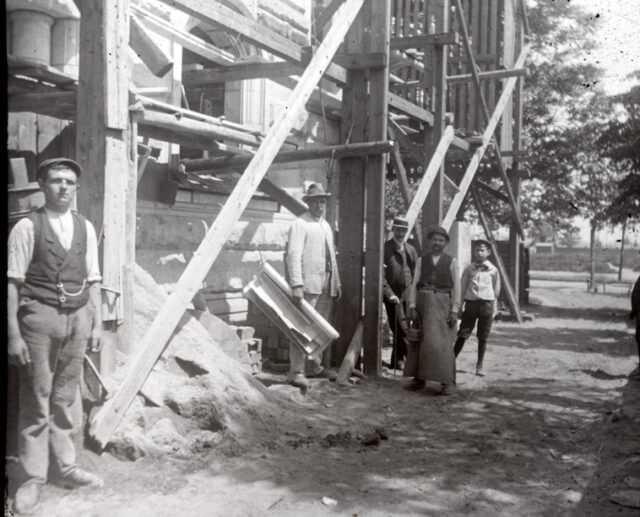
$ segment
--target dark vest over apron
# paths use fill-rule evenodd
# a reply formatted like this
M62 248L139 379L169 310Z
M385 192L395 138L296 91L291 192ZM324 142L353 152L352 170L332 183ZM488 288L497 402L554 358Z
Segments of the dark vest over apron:
M450 292L453 288L453 280L451 276L450 265L451 267L452 257L446 253L442 253L436 265L434 266L431 254L424 255L422 260L421 276L417 288L432 288L437 290Z
M74 229L71 247L68 251L64 249L50 224L44 208L40 208L28 216L34 225L34 249L33 256L20 291L20 296L38 300L42 303L63 308L74 309L84 306L88 302L89 294L86 265L87 237L85 218L72 211Z

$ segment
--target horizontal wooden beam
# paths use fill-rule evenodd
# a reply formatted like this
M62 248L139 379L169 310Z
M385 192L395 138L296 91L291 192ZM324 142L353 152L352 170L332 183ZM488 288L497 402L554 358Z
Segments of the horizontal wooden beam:
M213 140L226 140L254 147L258 147L261 144L262 138L227 127L185 117L176 117L175 115L152 110L143 109L139 111L138 120L139 127L149 126L174 132L183 136L189 136L200 137Z
M499 70L483 72L478 72L478 76L480 80L488 80L507 79L510 77L526 77L528 74L528 68L523 68L504 70ZM462 74L460 75L447 76L446 80L448 84L462 84L473 80L473 74Z
M52 92L26 93L8 96L8 108L9 112L31 112L68 120L74 120L76 112L76 92L70 91L56 91Z
M331 158L343 158L382 154L392 152L396 144L391 139L382 141L346 144L320 147L290 151L279 151L272 163L284 163ZM186 159L181 161L187 170L193 171L204 170L212 170L233 167L245 167L251 160L253 156L236 156L232 157L193 159Z
M7 73L10 75L20 75L33 78L53 84L63 89L70 90L75 90L78 84L78 80L77 76L68 74L61 71L54 67L35 61L29 59L8 54L7 57Z
M289 39L273 31L255 20L245 16L215 0L160 0L161 2L184 12L206 24L212 25L239 35L243 40L278 57L300 64L303 58L302 53L302 47ZM326 70L325 75L330 79L342 85L346 84L346 70L332 63Z
M387 54L382 52L373 52L375 53L351 54L336 54L333 62L347 69L354 70L383 68L387 67L388 58Z
M270 79L295 75L300 75L304 70L302 66L285 61L277 61L277 62L245 63L235 63L223 67L209 68L184 72L182 76L182 83L187 87L194 87L235 81L265 78Z
M459 34L456 32L447 32L445 33L423 34L424 35L391 38L390 43L390 48L393 50L418 49L433 45L459 44L460 40Z

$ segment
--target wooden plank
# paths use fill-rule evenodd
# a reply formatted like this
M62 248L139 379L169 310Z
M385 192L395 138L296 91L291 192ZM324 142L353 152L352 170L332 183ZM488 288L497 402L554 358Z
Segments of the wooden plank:
M453 198L443 222L443 226L449 230L473 180L478 167L491 140L496 127L500 119L517 81L518 77L512 77L507 80L503 90L496 104L496 107L487 125L482 138L482 145L475 150L459 185L460 191L455 194ZM522 67L530 49L530 44L526 44L522 50L514 67Z
M318 147L289 151L281 151L276 156L273 163L286 163L327 158L355 157L360 156L375 155L389 153L397 146L393 140L382 140L384 141L369 142ZM185 159L180 162L190 171L205 170L213 170L223 168L246 166L251 161L251 156L241 156L195 159Z
M168 130L184 136L203 137L213 139L226 140L237 143L257 147L261 145L262 139L255 135L235 130L227 127L185 117L177 117L171 114L161 112L153 110L144 109L140 111L139 120L140 127L147 126Z
M401 194L405 207L405 212L410 207L412 195L405 168L398 148L396 146L391 155L392 163L397 176ZM419 223L416 221L414 225L418 253L421 253L422 247L422 235ZM387 127L390 135L394 135L392 127Z
M422 178L419 186L413 198L405 216L409 222L409 230L408 235L414 226L426 200L429 192L444 160L447 151L451 143L454 130L452 126L447 126L443 133L440 141L434 152Z
M521 68L513 69L495 70L477 73L480 81L498 80L516 76L520 77L524 77L528 76L529 70L525 67ZM461 74L457 75L451 75L446 77L448 85L453 85L465 83L473 80L473 74Z
M296 216L300 216L308 210L308 206L303 202L290 195L283 189L274 184L273 182L266 178L265 178L260 182L259 189L277 202L286 208Z
M471 192L474 203L479 216L480 221L486 236L492 247L492 252L494 256L496 265L500 275L503 290L505 291L512 314L516 319L519 324L523 322L517 298L516 297L509 277L503 262L499 254L481 199L475 187L471 187Z
M365 231L365 270L363 336L363 367L366 374L378 375L381 370L382 330L381 321L383 278L384 217L386 157L379 154L369 156L367 160ZM369 93L367 97L367 123L366 132L368 140L379 140L387 137L388 83L388 69L378 68L369 70ZM369 30L365 39L365 50L389 53L390 7L389 2L367 2L363 8L363 14Z
M162 18L139 6L132 4L130 7L134 13L140 17L142 22L157 33L167 38L173 43L177 44L215 63L224 65L235 63L235 56L230 52L221 49L202 39L187 32L181 30Z
M460 43L458 33L454 32L445 32L443 33L424 34L415 36L410 36L391 38L390 48L394 50L419 49L429 46L435 46Z
M89 0L81 3L82 21L79 40L80 58L80 80L78 87L76 126L76 159L85 171L82 180L83 187L78 193L78 208L104 237L101 242L103 286L121 292L112 310L104 311L108 318L116 320L110 327L117 330L117 339L111 340L101 353L100 363L104 373L110 373L105 365L114 365L116 344L124 349L133 342L133 281L131 268L135 262L135 251L128 246L128 239L135 238L135 227L132 236L127 225L131 218L135 221L135 212L131 213L129 184L136 171L131 157L128 102L129 66L128 56L129 14L127 1L115 3L102 0Z
M346 69L368 69L385 68L388 64L388 54L381 52L367 52L369 53L353 54L337 54L334 58L334 63L338 64Z
M425 154L422 148L413 143L409 138L401 126L394 120L390 118L390 127L392 128L395 139L396 139L410 156L419 164L423 164Z
M129 122L129 116L128 111L121 108L128 102L128 66L123 66L128 60L130 29L129 19L128 0L115 3L110 9L105 8L105 15L102 31L106 53L105 62L106 69L104 79L104 94L103 98L104 106L104 123L107 128L121 130L127 129Z
M11 185L12 189L16 189L28 187L29 183L28 170L27 171L26 160L23 158L10 158L11 175L13 180Z
M509 202L509 198L504 194L498 190L483 182L477 179L476 179L474 183L477 187L489 193L496 198L507 203Z
M337 239L338 255L338 264L342 286L342 298L337 302L336 321L341 337L336 344L336 359L340 360L345 356L349 343L348 338L353 335L358 322L362 316L364 226L366 163L363 158L340 158L339 163L338 188L339 211L338 216L339 239ZM350 143L362 142L366 140L365 125L367 81L367 70L348 70L348 82L343 91L343 118L341 126L341 142ZM356 53L364 52L363 37L365 29L362 12L355 20L344 41L343 53Z
M443 138L446 125L445 121L447 93L446 78L448 58L448 46L439 46L432 49L432 68L433 72L429 80L425 82L425 87L431 86L432 106L434 113L433 131L431 133L425 132L424 139L425 157L422 162L423 170L428 171L435 158L439 163L439 167L435 172L435 176L430 177L425 173L424 178L429 185L426 194L426 199L420 199L423 227L427 228L434 225L439 225L442 219L444 210L444 155L448 146L448 142L442 156L436 156L435 152ZM448 32L450 27L449 18L450 7L449 0L431 0L430 5L431 17L435 22L435 31ZM454 129L450 127L452 134Z
M388 99L389 106L418 120L433 126L434 117L432 113L397 95L389 92Z
M292 94L288 108L275 120L262 144L236 186L182 274L174 290L163 305L143 338L139 353L131 364L130 369L122 384L113 397L107 401L91 422L90 433L100 447L104 447L165 347L182 315L196 293L232 231L234 225L248 204L266 173L273 159L297 120L307 100L329 63L362 5L364 0L347 0L337 13L336 22L329 31Z
M184 12L206 24L210 24L240 35L243 40L284 59L291 60L297 63L302 63L302 54L301 47L285 37L273 31L255 20L249 18L215 0L159 0L162 2ZM327 77L340 84L344 84L346 77L346 70L334 64L328 66L326 70Z
M329 5L325 6L321 13L315 20L315 26L316 34L319 34L323 32L324 28L330 20L331 20L338 9L342 4L345 0L332 0Z
M31 112L63 119L70 120L75 119L76 105L76 93L69 91L51 91L53 92L29 93L23 93L16 95L10 95L8 98L8 106L9 112Z
M286 76L298 75L302 73L304 69L302 66L285 61L278 61L274 62L252 63L238 63L220 67L189 71L183 73L183 84L187 87L195 87L227 82L264 78L271 79Z
M29 60L29 59L8 54L7 57L7 72L11 75L20 75L45 81L65 89L75 90L78 82L78 77L61 71L54 67L42 64L41 62Z
M362 349L363 323L359 321L340 367L336 381L340 385L348 385L348 381L351 374Z
M134 51L151 72L158 77L163 77L173 66L173 61L155 41L146 28L135 16L130 16L130 35L129 44Z

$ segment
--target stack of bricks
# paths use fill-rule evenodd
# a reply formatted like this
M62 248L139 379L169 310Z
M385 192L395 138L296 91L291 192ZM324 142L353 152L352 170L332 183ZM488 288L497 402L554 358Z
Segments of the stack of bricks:
M247 324L252 326L255 330L255 335L262 340L262 358L267 358L274 363L289 363L289 347L290 341L271 321L265 314L261 312L255 304L249 302Z
M261 366L262 362L262 339L254 337L255 328L247 326L237 326L235 330L242 343L242 349L244 358L241 362L250 366L253 374L258 373L262 370Z

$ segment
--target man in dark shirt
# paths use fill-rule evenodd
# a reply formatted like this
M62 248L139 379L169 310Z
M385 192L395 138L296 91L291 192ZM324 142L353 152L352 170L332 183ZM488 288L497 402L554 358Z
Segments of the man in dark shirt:
M406 324L405 318L409 293L413 280L413 276L418 256L414 247L405 242L409 227L408 219L397 217L393 219L392 232L392 238L384 243L384 262L385 274L383 288L384 302L388 317L390 327L394 336L393 351L390 360L390 366L395 369L404 369L404 363L407 351Z

